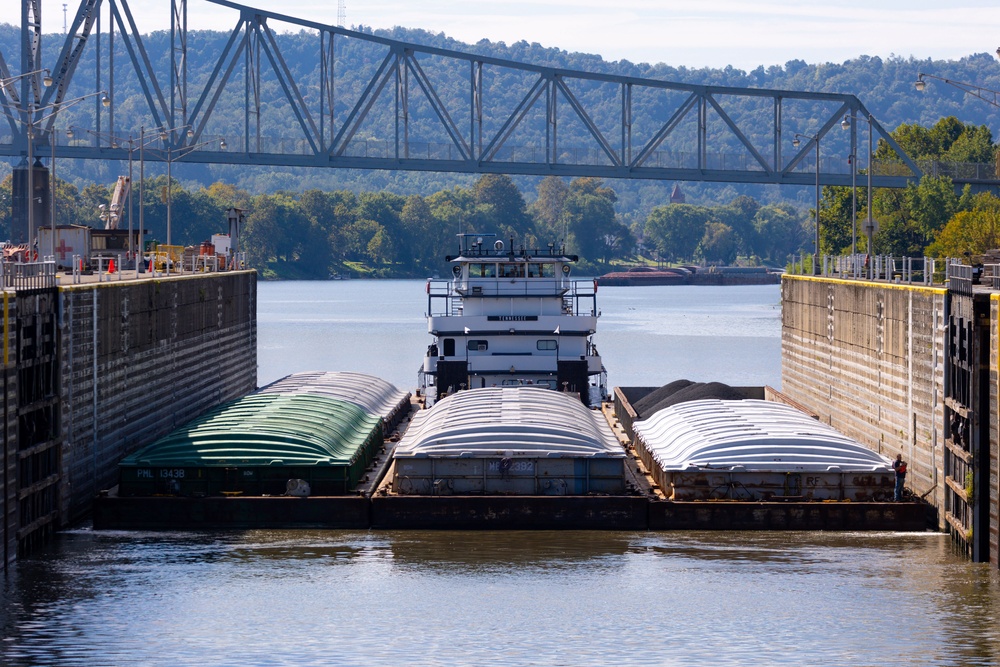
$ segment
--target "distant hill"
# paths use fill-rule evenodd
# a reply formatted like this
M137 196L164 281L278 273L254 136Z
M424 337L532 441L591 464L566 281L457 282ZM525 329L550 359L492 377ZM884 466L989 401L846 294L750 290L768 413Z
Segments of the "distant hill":
M919 71L1000 90L1000 63L990 54L973 54L954 62L860 56L847 62L810 64L800 60L748 72L730 67L723 69L693 69L660 63L609 62L595 54L571 53L522 41L510 44L485 40L470 45L428 31L398 28L373 33L398 40L555 67L709 85L849 93L856 95L889 130L904 122L931 125L943 116L954 115L965 123L982 124L992 129L1000 126L1000 109L935 81L921 94L912 86ZM253 192L317 189L385 190L401 194L428 194L455 185L469 185L474 176L437 173L288 169L177 165L173 173L187 185L225 180ZM737 195L747 194L765 202L788 198L809 206L812 199L811 189L681 183L688 203L714 204L727 202ZM613 181L609 183L619 194L618 211L629 217L645 215L652 207L668 202L673 183ZM298 81L315 76L317 37L306 32L279 34L278 39L287 64ZM210 31L189 32L189 81L206 81L228 33ZM338 53L338 72L349 66L347 78L338 80L340 99L352 99L351 86L360 89L377 63L355 40L349 52ZM135 116L135 109L144 108L136 77L119 73L115 83L116 126L135 127L152 121ZM116 165L91 163L59 165L60 176L81 184L94 181L110 184L118 174ZM224 134L242 133L242 96L230 95L219 100L218 122L232 124L212 129ZM168 71L169 33L162 31L143 36L144 42L158 72ZM0 23L0 50L10 65L19 62L19 27ZM518 101L518 86L498 79L491 88L488 101L508 110ZM288 109L276 104L262 120L263 133L275 132L292 123ZM46 62L52 62L63 35L44 36ZM515 179L530 201L538 179L522 177ZM77 75L93 71L93 49L88 49ZM468 89L453 86L454 103L461 107ZM60 115L60 125L74 123L74 108ZM121 67L128 60L119 39L116 61ZM573 146L572 130L560 136L560 146ZM618 112L615 104L608 104L608 115ZM335 112L345 115L348 105L340 105ZM265 92L277 82L264 80ZM666 119L651 118L637 120L658 123ZM0 123L0 138L9 131Z

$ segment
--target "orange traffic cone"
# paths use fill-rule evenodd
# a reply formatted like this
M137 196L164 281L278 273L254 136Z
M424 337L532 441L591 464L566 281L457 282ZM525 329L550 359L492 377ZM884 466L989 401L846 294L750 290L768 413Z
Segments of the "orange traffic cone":
M113 258L109 260L108 271L108 273L115 273L115 263Z

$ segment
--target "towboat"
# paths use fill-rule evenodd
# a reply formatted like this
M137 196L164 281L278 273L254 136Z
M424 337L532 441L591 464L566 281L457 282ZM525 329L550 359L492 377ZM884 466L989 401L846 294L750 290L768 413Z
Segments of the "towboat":
M432 337L417 381L428 406L451 393L471 388L531 386L578 394L585 406L599 405L607 396L607 374L593 340L598 319L596 279L571 280L572 265L579 259L552 243L544 250L515 249L513 238L507 246L493 234L459 234L459 255L446 257L452 268L451 280L427 279L427 328Z

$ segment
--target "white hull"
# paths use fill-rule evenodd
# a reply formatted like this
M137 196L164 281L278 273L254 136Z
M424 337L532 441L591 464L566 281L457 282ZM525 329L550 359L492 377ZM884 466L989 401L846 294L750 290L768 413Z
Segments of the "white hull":
M428 281L428 332L434 337L421 368L421 384L430 402L463 389L488 387L539 386L578 394L587 405L606 397L606 373L592 338L597 326L596 282L591 280L569 280L570 268L576 258L555 250L510 252L499 242L492 248L483 248L480 237L463 235L462 253L452 260L454 279L449 281Z

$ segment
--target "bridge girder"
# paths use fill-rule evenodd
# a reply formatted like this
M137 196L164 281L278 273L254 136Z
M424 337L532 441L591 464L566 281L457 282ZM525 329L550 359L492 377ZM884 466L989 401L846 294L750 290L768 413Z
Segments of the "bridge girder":
M871 117L857 96L844 94L711 86L555 68L402 42L221 0L206 0L234 11L235 23L215 57L215 67L199 88L187 79L187 0L171 0L169 72L158 74L126 0L83 0L53 68L54 84L37 98L34 107L59 111L87 43L97 48L95 89L105 86L113 95L115 81L129 76L137 78L145 108L125 115L94 106L94 133L57 147L58 157L125 160L129 152L111 147L111 138L137 134L139 126L168 129L161 154L151 152L146 159L223 164L578 176L610 178L813 185L818 157L822 184L851 185L853 165L846 155L858 155L856 129L844 134L838 127L843 116ZM317 33L315 75L292 72L271 22ZM871 130L898 154L900 165L890 174L875 167L873 185L898 188L922 175L920 167L904 153L878 121L872 119ZM22 72L40 61L40 23L23 25ZM27 155L26 126L11 120L9 136L0 135L0 156ZM493 83L517 81L519 101L511 111L496 109ZM51 112L36 134L34 155L49 156L49 132L57 119ZM222 96L242 96L242 119L218 111ZM208 138L225 136L229 150L193 149ZM280 135L266 116L276 107L286 108ZM344 55L361 50L372 62L367 71ZM127 58L125 66L113 59L116 30ZM812 139L799 148L790 146L797 131ZM616 107L613 125L596 112ZM101 40L102 7L108 19L107 40ZM454 102L457 87L466 90L461 106ZM28 16L38 0L22 0ZM0 99L9 108L21 104L8 96ZM361 93L349 99L347 80ZM34 76L21 86L25 100ZM567 146L567 133L583 144ZM824 154L823 145L841 148ZM6 67L0 53L0 76ZM739 116L749 104L753 112Z

